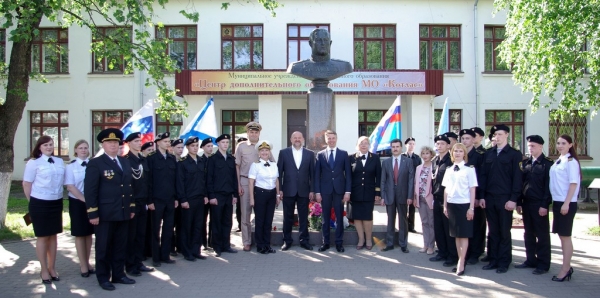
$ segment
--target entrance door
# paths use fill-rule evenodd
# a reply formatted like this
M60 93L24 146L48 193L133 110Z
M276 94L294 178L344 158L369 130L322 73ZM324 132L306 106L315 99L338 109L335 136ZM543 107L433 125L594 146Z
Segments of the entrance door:
M291 146L290 140L292 133L296 131L300 131L306 139L306 109L287 109L287 147Z

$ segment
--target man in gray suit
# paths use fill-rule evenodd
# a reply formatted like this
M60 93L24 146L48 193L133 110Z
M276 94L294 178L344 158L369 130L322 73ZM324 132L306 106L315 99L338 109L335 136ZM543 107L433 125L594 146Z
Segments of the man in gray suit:
M382 162L381 189L382 205L386 205L388 219L386 239L386 246L382 251L388 251L394 249L394 241L396 214L398 214L399 222L399 242L402 252L408 253L407 242L408 233L407 206L412 204L414 193L414 167L411 159L405 156L401 156L402 150L402 141L399 139L393 139L391 143L392 158L387 159Z

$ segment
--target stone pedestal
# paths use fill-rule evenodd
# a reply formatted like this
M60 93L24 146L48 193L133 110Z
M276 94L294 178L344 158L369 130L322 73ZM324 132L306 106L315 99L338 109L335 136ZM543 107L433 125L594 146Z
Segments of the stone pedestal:
M335 130L335 107L333 95L333 91L328 88L311 88L307 95L307 120L306 127L307 125L306 147L311 150L317 152L323 149L326 145L324 138L324 132L329 129Z

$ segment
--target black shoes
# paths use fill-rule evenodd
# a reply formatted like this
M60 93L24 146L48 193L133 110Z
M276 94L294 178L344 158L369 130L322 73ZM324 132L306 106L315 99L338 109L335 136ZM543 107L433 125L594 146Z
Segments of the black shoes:
M457 265L457 261L450 261L448 260L444 262L443 265L445 267L452 267Z
M290 249L291 248L291 244L287 243L284 243L284 244L281 248L282 251L286 251Z
M161 267L161 262L152 262L152 266L157 267Z
M57 276L52 276L52 275L49 270L48 272L50 276L52 281L60 281L60 278Z
M345 249L344 249L343 245L336 245L336 250L341 253L345 251Z
M101 288L108 291L112 291L116 289L115 288L113 284L107 281L108 282L104 282L99 284Z
M206 257L200 254L193 254L192 256L197 259L204 260L206 259Z
M324 244L320 246L318 250L319 252L323 252L328 250L330 247L330 245L328 244Z
M138 270L141 272L152 272L156 269L149 267L148 267L144 265L143 265L138 268Z
M52 280L50 279L43 279L42 275L40 272L40 277L42 281L43 284L52 284Z
M470 258L467 260L467 264L472 265L474 265L478 263L479 261L480 260L476 257L472 257L474 258Z
M217 250L213 251L215 252L215 256L218 257L222 256L221 255L221 251Z
M497 267L496 273L503 274L501 273L506 273L508 270L508 268L504 267L499 267L498 269Z
M417 233L417 231L413 228L414 229L409 229L408 232L413 233Z
M300 246L305 249L307 250L311 250L311 251L313 250L313 246L309 245L311 244L305 243L301 243Z
M137 277L142 275L142 273L137 269L133 269L135 270L127 271L127 273L128 275L135 276ZM83 274L82 275L83 277Z
M404 253L409 253L409 251L407 247L401 247L401 251Z
M486 255L484 258L480 259L481 262L490 262L491 260L491 258L490 257Z
M540 275L544 274L548 272L548 270L545 270L537 268L536 269L532 271L532 274L536 275Z
M520 269L529 268L536 268L536 266L533 266L526 262L523 262L523 263L515 265L514 264L514 268Z
M237 253L238 251L230 247L224 250L223 251L223 252L232 253Z
M135 280L129 278L125 276L123 277L115 280L114 278L112 281L112 283L131 284L135 284L136 283Z
M175 251L174 251L170 253L170 256L174 256L172 257L178 256L178 253Z
M165 259L167 260L163 260L160 262L168 264L172 264L176 263L176 260L170 259Z
M482 270L491 270L498 269L498 265L492 264L491 263L482 267Z
M429 261L436 262L443 261L447 260L446 259L438 255L435 256L430 258L429 257Z
M381 250L384 251L384 252L393 250L395 248L392 246L387 246Z
M187 261L194 262L196 261L196 258L192 256L186 256L183 258Z

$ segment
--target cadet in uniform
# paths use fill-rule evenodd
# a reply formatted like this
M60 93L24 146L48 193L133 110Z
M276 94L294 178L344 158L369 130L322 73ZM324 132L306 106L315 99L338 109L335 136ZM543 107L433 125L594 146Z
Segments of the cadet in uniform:
M210 207L210 203L206 203L204 208L203 224L201 230L202 236L202 243L205 249L212 247L211 242L211 230L210 223L207 223L209 217ZM203 140L200 147L203 151L203 158L206 158L205 167L206 167L205 171L209 170L208 169L208 159L213 153L213 139L209 137ZM208 232L206 231L208 226Z
M202 241L201 234L204 212L204 206L208 201L208 196L206 186L206 179L207 159L203 156L198 156L199 145L199 141L198 137L190 137L185 143L188 152L187 156L180 159L177 169L177 196L179 200L181 208L181 228L179 232L181 246L179 248L185 259L189 261L196 261L196 258L201 259L206 259L201 254L201 247Z
M512 214L522 190L522 172L519 167L522 157L521 152L513 148L507 143L510 130L508 126L501 124L491 127L491 132L497 144L485 153L481 177L484 194L480 201L480 207L485 208L489 230L489 264L483 267L484 271L496 269L496 273L506 273L512 260L511 230L512 226Z
M549 218L548 213L549 207L552 202L552 197L550 193L550 170L554 161L543 154L543 149L544 139L538 135L532 135L527 137L529 152L531 156L521 162L520 167L523 173L523 189L518 203L517 212L522 215L524 226L524 238L526 253L526 261L515 266L515 268L534 268L532 274L539 275L548 272L551 263L551 248Z
M182 246L181 240L181 236L180 234L182 230L181 225L182 222L181 217L181 206L180 204L175 208L174 217L174 231L172 240L171 245L171 256L177 256L177 252L180 251L180 247ZM175 139L171 141L171 146L173 154L175 157L176 161L180 161L183 151L184 143L183 139ZM179 201L178 197L175 199Z
M143 255L143 260L146 260L147 258L152 256L152 221L153 211L148 209L146 205L147 215L146 230L145 235ZM150 153L155 151L154 142L150 141L145 143L141 146L141 152L142 157L147 158ZM143 170L147 171L147 167Z
M231 138L229 134L223 134L216 139L218 147L218 151L209 158L208 167L208 171L207 186L211 207L212 243L216 256L220 257L222 252L237 253L235 249L231 248L230 237L232 222L233 204L236 204L239 193L236 172L235 157L227 152Z
M150 141L143 144L141 148L141 154L145 157L147 157L150 153L155 151L154 146L154 142Z
M422 160L421 160L420 156L414 153L415 143L415 138L409 136L404 143L406 147L406 152L401 154L412 160L413 165L415 172L417 167L422 164ZM415 226L414 221L415 223L415 208L414 204L410 204L408 210L408 218L407 216L408 224L408 231L416 234Z
M148 209L153 210L152 229L152 252L153 266L160 267L162 262L170 264L175 263L169 256L173 234L174 218L174 211L178 204L178 202L175 197L176 193L176 170L177 162L174 156L166 151L170 147L169 132L157 135L155 142L157 146L157 150L149 155L147 159L148 169L148 192L149 202ZM161 221L162 223L162 232L161 229Z
M135 204L133 200L132 177L131 166L128 160L117 155L120 141L122 141L123 134L119 129L109 128L100 132L96 139L101 143L105 153L97 158L91 159L86 168L86 174L84 179L85 199L90 223L95 226L96 243L95 241L96 273L97 279L102 289L111 291L115 289L113 283L134 284L135 280L128 278L125 274L124 268L126 259L128 226L135 213ZM112 274L112 283L108 280Z
M478 150L486 152L484 151L486 151L484 147L483 146L483 141L485 137L485 133L481 128L477 127L470 128L475 134L476 135L473 142L473 146Z
M148 221L147 203L148 197L148 192L146 180L146 176L143 171L147 166L145 159L140 153L142 133L137 132L129 134L125 140L128 144L129 148L129 152L124 157L128 159L130 164L133 178L132 183L134 201L136 206L134 210L135 214L134 218L130 221L127 244L127 251L126 270L129 275L136 276L141 276L141 272L149 272L154 271L154 268L147 267L143 264L145 239L151 235L146 233L146 229Z
M449 149L450 151L457 142L458 144L458 140L459 136L455 133L451 131L443 134L450 140L450 149Z

